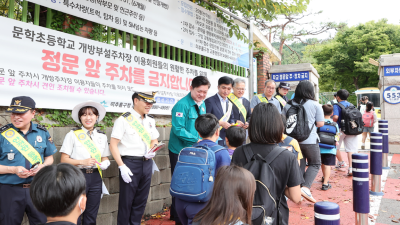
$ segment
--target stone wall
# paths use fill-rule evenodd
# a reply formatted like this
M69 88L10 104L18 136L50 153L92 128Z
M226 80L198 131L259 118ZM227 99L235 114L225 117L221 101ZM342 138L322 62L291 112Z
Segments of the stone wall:
M151 182L150 194L149 195L145 211L145 215L151 215L162 211L164 207L171 205L171 197L169 193L169 189L171 178L171 173L168 152L168 148L166 147L158 151L154 159L160 171L153 174ZM111 165L103 174L103 180L110 194L103 196L98 213L97 222L98 225L116 225L118 208L119 188L119 182L118 167L114 159L110 156ZM65 135L70 131L72 127L53 127L48 130L58 150L61 148ZM157 129L160 134L159 141L163 141L168 147L168 143L171 127L158 127ZM5 112L6 107L0 107L0 126L7 125L10 121L9 114ZM54 156L54 163L56 164L60 162L61 153L57 152ZM110 137L113 128L107 128L106 133L109 141ZM22 225L29 225L28 221L25 215ZM163 116L164 121L168 121L168 116Z

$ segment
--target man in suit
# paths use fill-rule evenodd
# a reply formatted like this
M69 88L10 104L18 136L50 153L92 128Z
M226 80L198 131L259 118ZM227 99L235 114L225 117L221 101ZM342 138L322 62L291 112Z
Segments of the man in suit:
M230 100L234 103L233 106L233 115L236 120L240 120L243 124L242 128L247 129L251 115L250 101L243 97L244 94L246 89L246 84L244 79L240 78L236 78L234 81L233 88L233 95L237 98L239 102L238 105L230 98ZM245 109L245 113L240 110L239 107L243 109L244 108ZM240 106L242 104L243 108Z
M226 76L222 76L218 81L218 93L210 97L205 100L206 112L213 114L219 119L219 125L221 126L220 135L220 139L223 139L218 141L218 144L222 146L226 146L225 139L226 131L230 126L236 122L233 115L233 106L232 102L228 98L228 96L231 92L233 84L233 79ZM240 121L238 121L240 126L243 126L243 123Z

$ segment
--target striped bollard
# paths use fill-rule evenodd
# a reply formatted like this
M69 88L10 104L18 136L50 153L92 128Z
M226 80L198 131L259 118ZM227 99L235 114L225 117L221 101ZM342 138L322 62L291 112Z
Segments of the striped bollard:
M368 215L370 211L369 188L369 181L368 158L368 154L360 154L352 154L353 182L353 209L355 213L355 217L356 225L368 225Z
M384 195L382 191L381 190L381 186L382 164L382 133L376 132L372 132L371 134L370 167L370 174L372 174L371 190L370 193L371 195L382 196Z
M389 151L388 136L388 121L386 120L380 120L378 121L379 127L379 132L382 133L382 168L385 169L390 169L389 165L388 164L388 155Z
M340 208L338 204L331 202L318 202L314 204L314 209L315 213L314 217L315 225L340 225Z

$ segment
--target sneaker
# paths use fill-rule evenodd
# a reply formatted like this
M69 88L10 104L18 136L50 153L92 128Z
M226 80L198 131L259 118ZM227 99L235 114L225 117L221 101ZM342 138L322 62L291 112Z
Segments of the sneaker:
M337 168L343 168L347 167L347 165L343 160L342 162L338 162L338 164L334 167Z
M326 184L323 184L321 189L324 190L324 191L332 188L332 186L328 183L329 184L324 185Z
M316 203L316 201L313 197L310 191L307 187L301 187L301 195L307 200L313 203Z
M348 172L348 176L352 176L353 175L352 172L352 167L349 167Z

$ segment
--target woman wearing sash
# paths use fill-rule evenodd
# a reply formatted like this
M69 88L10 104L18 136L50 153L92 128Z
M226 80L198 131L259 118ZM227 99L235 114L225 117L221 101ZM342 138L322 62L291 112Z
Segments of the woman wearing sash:
M110 164L108 157L111 154L109 149L106 135L101 131L95 129L95 125L104 118L106 111L102 105L96 102L90 101L89 101L78 104L72 111L72 118L79 124L83 125L79 128L74 128L67 134L60 150L61 154L61 162L71 164L81 169L86 179L86 195L87 199L86 208L81 217L78 218L77 224L80 224L81 220L83 225L95 225L101 198L103 192L102 171L108 168ZM108 194L104 186L104 193Z
M276 89L276 95L274 97L278 100L280 104L281 109L282 111L288 101L287 95L290 89L290 84L285 82L281 82L277 88Z

